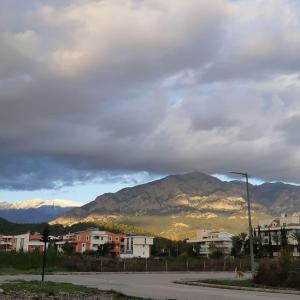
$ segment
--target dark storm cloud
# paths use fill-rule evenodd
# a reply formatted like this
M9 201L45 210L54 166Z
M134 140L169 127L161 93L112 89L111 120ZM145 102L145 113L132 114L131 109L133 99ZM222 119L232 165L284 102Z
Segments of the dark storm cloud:
M92 180L127 180L126 174L145 172L152 174L200 170L212 173L218 173L233 169L246 169L257 177L296 181L300 174L291 166L299 164L298 152L294 146L299 140L296 129L298 121L293 119L300 111L299 94L300 90L298 53L300 48L299 22L300 12L298 4L291 1L227 1L223 0L203 1L196 0L102 1L83 0L71 1L32 1L28 3L8 0L1 2L0 19L0 159L1 165L0 188L7 189L33 190L43 188L50 189Z

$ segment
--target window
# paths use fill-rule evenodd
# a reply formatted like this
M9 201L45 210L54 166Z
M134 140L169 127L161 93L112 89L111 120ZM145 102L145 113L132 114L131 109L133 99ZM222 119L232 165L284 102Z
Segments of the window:
M117 236L115 240L118 241L119 241L119 238Z
M110 235L109 240L110 241L112 241L112 237Z
M89 241L89 236L86 236L86 241Z
M77 235L77 240L80 240L80 235Z
M104 238L102 237L104 236L101 236L101 240L102 242Z

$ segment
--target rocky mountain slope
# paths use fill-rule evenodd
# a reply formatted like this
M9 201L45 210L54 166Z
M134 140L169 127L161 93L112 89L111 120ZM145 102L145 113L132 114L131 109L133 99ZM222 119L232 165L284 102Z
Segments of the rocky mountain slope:
M206 228L239 232L246 229L247 221L247 216L245 196L245 187L243 183L238 181L224 182L214 177L197 172L180 175L172 175L165 178L131 188L125 188L116 193L107 193L98 197L93 201L79 208L74 208L61 217L52 222L54 223L71 224L80 221L94 221L122 223L142 227L148 231L157 233L173 239L179 238L192 237L195 230L201 228ZM279 214L283 212L290 213L300 212L300 187L281 183L268 183L258 186L250 186L254 223L260 219Z
M53 200L33 199L14 203L0 202L0 217L1 217L11 222L20 223L35 223L48 222L58 217L72 209L80 206L83 204L76 202L70 201L57 199Z

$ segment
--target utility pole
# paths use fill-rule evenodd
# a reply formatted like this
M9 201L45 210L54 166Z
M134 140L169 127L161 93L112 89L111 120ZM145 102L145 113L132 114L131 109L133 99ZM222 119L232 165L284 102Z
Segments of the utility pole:
M249 189L249 177L248 173L236 172L231 172L229 173L236 174L242 176L246 179L246 194L247 198L248 214L249 239L250 243L250 250L251 268L252 278L254 278L255 272L254 258L253 243L253 232L251 216L250 196Z

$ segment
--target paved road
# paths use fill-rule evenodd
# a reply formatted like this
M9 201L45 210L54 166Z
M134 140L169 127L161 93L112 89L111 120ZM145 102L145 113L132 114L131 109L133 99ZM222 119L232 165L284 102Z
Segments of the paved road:
M220 278L234 278L233 273L223 272L210 273L206 272L197 273L192 272L188 273L119 273L77 274L71 273L63 275L47 275L45 280L60 282L68 282L106 290L111 289L133 296L148 297L154 299L164 299L195 300L199 299L204 300L266 300L300 299L300 295L294 295L256 292L232 290L221 289L180 285L173 283L174 280L189 279ZM14 276L0 276L0 282L7 280L13 280L17 279L32 280L40 279L40 276L30 275L18 275Z

